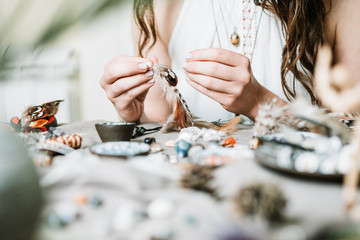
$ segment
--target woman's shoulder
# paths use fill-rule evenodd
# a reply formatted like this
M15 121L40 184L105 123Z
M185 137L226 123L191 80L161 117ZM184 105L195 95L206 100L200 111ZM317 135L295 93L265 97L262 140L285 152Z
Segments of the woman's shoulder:
M171 35L181 10L184 0L155 0L154 5L154 11L157 27L157 31L159 36L163 42L164 42L167 46L170 40L171 36Z
M330 44L335 45L340 33L341 35L345 34L347 35L351 33L354 28L358 28L358 24L360 23L360 16L359 12L360 6L360 0L323 0L327 11L326 23L326 27L327 39Z
M360 16L359 12L360 6L360 0L323 0L326 2L330 2L330 9L327 15L326 22L326 28L329 41L333 48L335 56L335 60L338 62L341 62L347 66L354 75L354 76L358 76L360 73L360 59L358 56L360 53L360 45L358 44L360 41Z

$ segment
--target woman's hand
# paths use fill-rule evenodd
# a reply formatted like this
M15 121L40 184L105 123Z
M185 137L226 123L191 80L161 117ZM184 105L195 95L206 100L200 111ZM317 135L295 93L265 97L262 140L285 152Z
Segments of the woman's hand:
M112 102L116 109L120 118L125 121L139 121L144 111L144 101L148 91L154 84L153 73L150 69L152 68L154 63L158 61L156 57L144 58L121 55L115 58L108 64L106 65L103 76L100 80L100 86L104 89L109 100Z
M254 120L257 114L258 106L270 92L259 84L254 77L252 73L249 59L243 55L228 50L216 48L203 49L192 51L187 58L187 62L183 66L188 83L197 90L218 102L227 110L231 112L244 114Z

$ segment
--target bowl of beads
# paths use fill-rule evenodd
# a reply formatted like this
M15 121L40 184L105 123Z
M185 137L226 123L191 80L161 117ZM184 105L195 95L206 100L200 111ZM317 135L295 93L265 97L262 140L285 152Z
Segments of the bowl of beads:
M96 122L95 127L99 136L102 141L102 142L123 141L130 141L131 138L133 134L133 132L136 126L136 123L132 122L127 122L121 121L119 122L105 122L97 123Z

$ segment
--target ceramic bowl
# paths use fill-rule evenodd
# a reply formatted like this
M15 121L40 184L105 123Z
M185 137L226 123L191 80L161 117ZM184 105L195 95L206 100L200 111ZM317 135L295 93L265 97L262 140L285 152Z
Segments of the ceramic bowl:
M102 142L121 141L130 141L131 138L134 130L136 126L136 123L130 122L105 122L101 123L96 123L95 126L96 129Z

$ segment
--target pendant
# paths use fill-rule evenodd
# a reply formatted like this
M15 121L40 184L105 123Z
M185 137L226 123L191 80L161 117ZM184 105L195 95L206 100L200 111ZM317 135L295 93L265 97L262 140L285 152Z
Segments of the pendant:
M240 42L240 38L238 34L234 31L231 35L230 39L231 43L235 46L238 46Z

